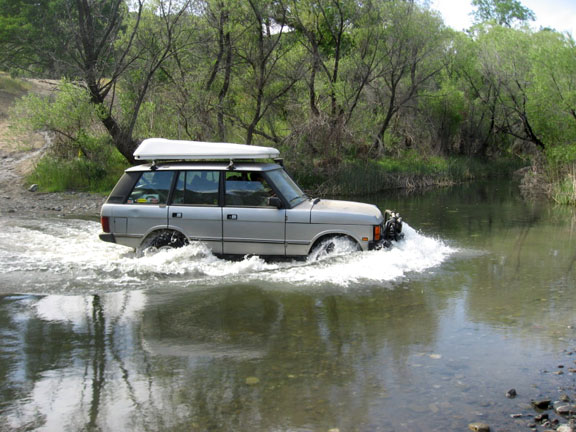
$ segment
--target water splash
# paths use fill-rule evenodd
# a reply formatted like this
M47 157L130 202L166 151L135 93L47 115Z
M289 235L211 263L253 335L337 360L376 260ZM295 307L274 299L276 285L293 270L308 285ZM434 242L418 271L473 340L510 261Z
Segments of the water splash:
M138 256L124 247L99 241L100 224L90 221L57 219L43 220L26 220L0 219L0 281L4 282L5 289L15 289L14 285L19 285L19 292L73 291L79 287L94 289L140 288L156 281L183 284L199 283L214 284L254 281L274 282L291 285L325 285L348 286L359 283L374 283L398 279L410 272L421 272L440 264L456 250L440 240L424 236L406 224L404 226L405 239L386 250L363 252L354 251L347 242L336 242L334 253L318 259L288 262L267 262L256 256L246 257L238 262L216 258L204 244L195 243L183 248Z

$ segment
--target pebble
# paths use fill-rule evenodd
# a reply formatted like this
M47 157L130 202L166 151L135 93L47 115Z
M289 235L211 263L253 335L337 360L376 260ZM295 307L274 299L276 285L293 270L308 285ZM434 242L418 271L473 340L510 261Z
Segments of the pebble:
M556 430L556 432L574 432L574 430L571 426L567 425L560 425Z
M472 423L468 425L469 430L473 431L474 432L491 432L491 430L490 426L484 423Z
M513 388L514 389L510 389L506 394L506 397L509 398L515 398L517 395L517 391Z
M260 379L256 377L248 377L247 379L246 377L245 383L248 385L255 385L259 383L260 381Z

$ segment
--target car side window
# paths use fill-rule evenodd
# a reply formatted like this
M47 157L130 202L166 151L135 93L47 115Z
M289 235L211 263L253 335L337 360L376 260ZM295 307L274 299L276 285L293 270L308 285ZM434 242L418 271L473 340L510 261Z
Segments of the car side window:
M178 176L172 204L191 205L218 205L220 172L216 171L181 171Z
M166 204L171 187L172 181L174 175L174 171L151 171L149 172L143 172L140 178L132 190L126 202L129 204Z
M225 198L227 206L237 206L260 207L268 206L267 199L275 195L273 190L260 172L233 172L228 171L226 174L226 189Z

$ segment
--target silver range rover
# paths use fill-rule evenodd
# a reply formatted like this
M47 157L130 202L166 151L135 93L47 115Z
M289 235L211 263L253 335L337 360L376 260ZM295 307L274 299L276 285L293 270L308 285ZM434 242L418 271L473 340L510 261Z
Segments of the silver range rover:
M144 141L135 154L135 158L151 160L170 160L162 163L153 162L127 169L101 209L102 240L127 246L136 249L180 247L194 241L204 242L217 255L248 255L287 257L305 257L321 249L329 253L338 239L345 239L358 250L369 250L389 246L391 241L401 239L402 220L396 213L386 211L387 219L376 206L362 203L308 198L287 174L280 163L253 162L247 159L277 156L277 149L222 143L203 143L154 139ZM212 161L179 162L171 159L187 159L206 158ZM205 154L190 148L203 146L211 150ZM253 148L263 153L254 155ZM228 162L218 161L229 157Z

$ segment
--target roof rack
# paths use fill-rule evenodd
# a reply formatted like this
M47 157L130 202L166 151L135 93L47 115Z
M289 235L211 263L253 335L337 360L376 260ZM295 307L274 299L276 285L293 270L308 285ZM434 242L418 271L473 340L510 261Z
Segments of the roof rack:
M279 156L279 150L271 147L265 147L241 144L212 142L208 142L177 140L173 140L161 138L150 138L144 140L134 152L134 156L136 160L146 160L150 161L163 160L236 160L259 159L273 159Z

